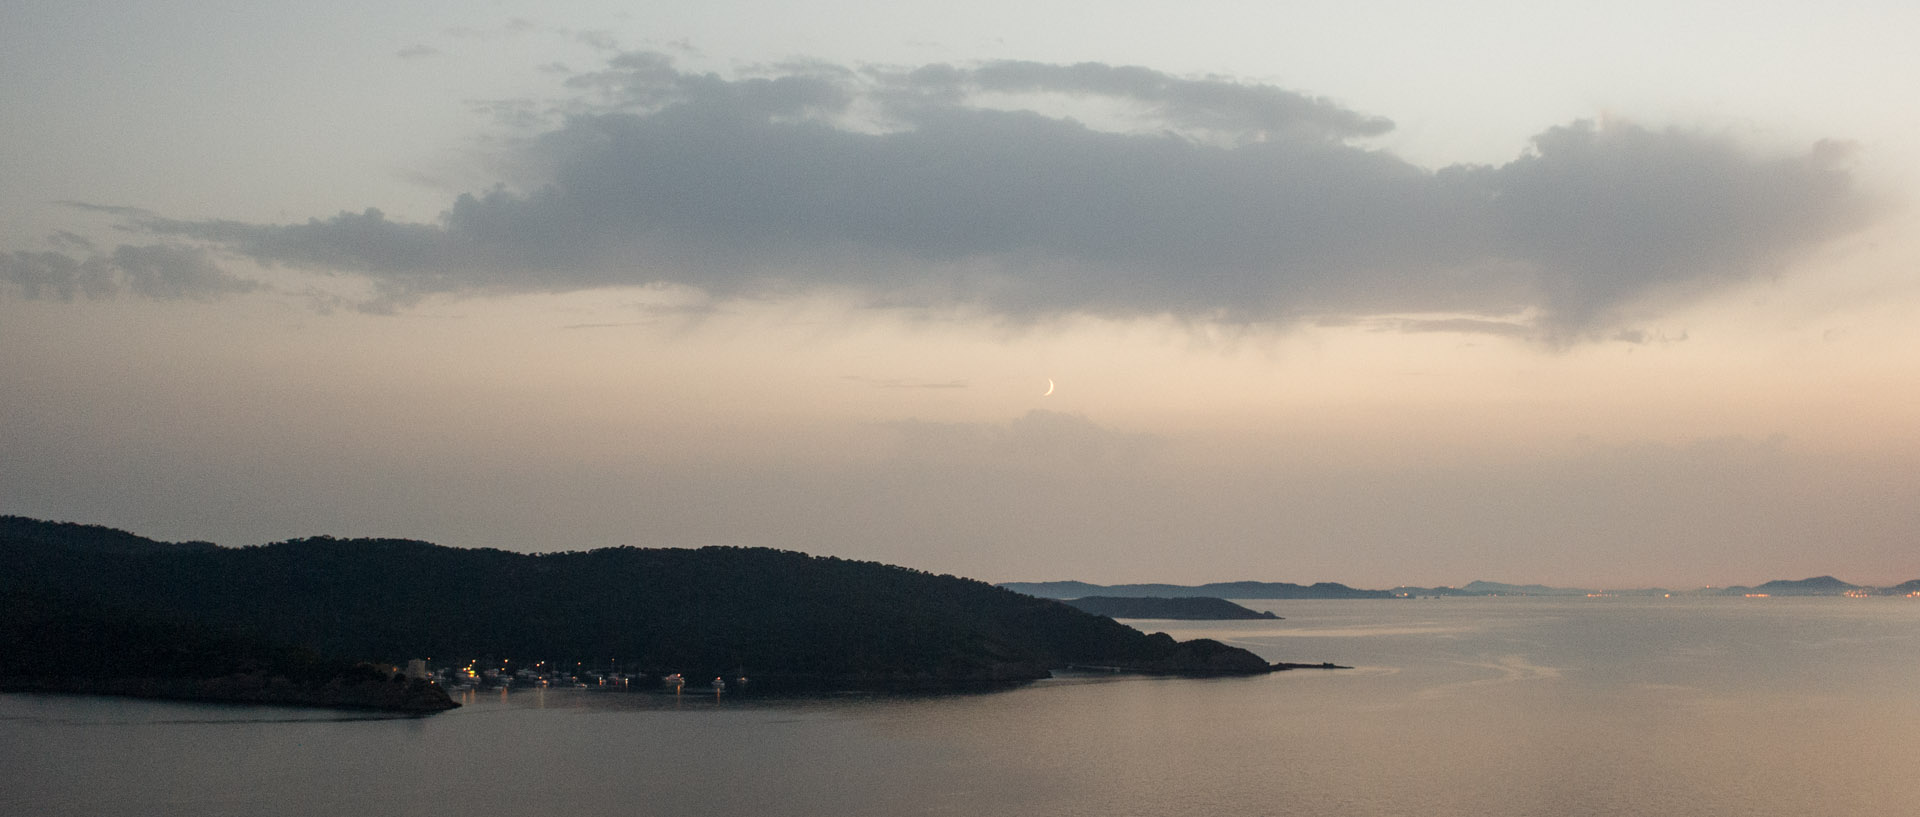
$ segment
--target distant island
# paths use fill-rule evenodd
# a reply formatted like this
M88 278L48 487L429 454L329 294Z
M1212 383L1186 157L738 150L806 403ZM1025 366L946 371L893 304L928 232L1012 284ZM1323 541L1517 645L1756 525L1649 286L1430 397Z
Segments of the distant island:
M1209 597L1128 597L1090 596L1065 601L1071 606L1090 613L1116 618L1186 620L1217 620L1276 619L1281 618L1270 611L1256 611L1224 599Z
M1797 580L1772 580L1756 586L1713 586L1684 590L1657 588L1609 589L1561 588L1538 585L1513 585L1494 582L1476 581L1461 587L1400 587L1391 591L1397 596L1585 596L1593 597L1674 596L1798 597L1831 596L1871 597L1876 596L1908 596L1920 593L1920 579L1888 587L1876 587L1852 584L1829 575Z
M1215 583L1193 586L1165 584L1130 584L1106 586L1074 581L1050 581L1046 582L1005 582L998 586L1019 592L1044 598L1073 599L1095 596L1139 598L1144 597L1179 598L1188 597L1208 597L1228 599L1342 599L1393 598L1392 592L1379 590L1360 590L1341 584L1324 582L1306 586L1283 582L1260 582L1248 581Z
M1535 596L1580 597L1645 596L1920 596L1920 579L1886 587L1855 585L1828 575L1798 580L1774 580L1755 586L1715 586L1686 590L1658 588L1610 589L1565 588L1534 584L1520 585L1478 580L1462 586L1401 586L1385 590L1356 589L1340 583L1324 582L1306 585L1283 582L1238 581L1193 585L1151 584L1099 585L1076 581L1006 582L998 586L1037 596L1066 600L1089 597L1160 598L1213 597L1228 599L1377 599L1439 597Z
M1268 663L1251 652L1205 639L1178 641L1162 633L1148 634L1071 606L971 580L881 564L760 548L647 549L624 547L534 555L487 549L457 549L412 540L311 538L233 549L202 542L165 543L98 526L0 516L0 690L51 690L425 710L452 705L440 687L396 671L412 663L441 679L497 672L513 677L516 667L567 668L538 676L569 679L746 678L755 690L943 688L1013 684L1047 677L1052 669L1083 665L1171 675L1249 675L1302 666Z

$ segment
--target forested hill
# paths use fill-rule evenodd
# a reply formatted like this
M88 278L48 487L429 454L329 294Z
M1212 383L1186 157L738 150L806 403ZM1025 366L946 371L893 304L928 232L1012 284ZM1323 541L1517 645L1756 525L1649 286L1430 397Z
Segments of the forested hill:
M441 662L491 656L618 664L644 671L744 674L774 682L863 686L1011 681L1043 677L1049 668L1087 664L1186 674L1246 674L1269 670L1253 653L1204 640L1176 643L1061 604L965 579L879 564L767 549L606 549L538 555L445 547L412 540L315 538L241 548L147 543L125 532L8 517L0 521L0 591L17 610L92 611L146 624L383 663L430 657ZM12 672L32 658L11 649Z
M113 528L65 522L51 522L16 516L0 516L0 541L23 544L34 543L74 550L127 554L145 554L157 551L216 550L218 546L208 542L161 542Z

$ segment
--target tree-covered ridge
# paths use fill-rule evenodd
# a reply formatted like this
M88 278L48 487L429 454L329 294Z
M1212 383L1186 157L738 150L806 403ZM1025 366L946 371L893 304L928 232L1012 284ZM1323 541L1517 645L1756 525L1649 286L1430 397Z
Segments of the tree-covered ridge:
M142 553L165 549L188 550L214 550L218 546L208 542L162 542L110 527L66 522L45 521L18 516L0 515L0 541L14 541L37 542L56 545L66 548L114 553Z
M972 580L880 564L760 548L645 549L626 547L539 555L451 548L411 540L312 538L236 549L164 546L104 549L60 545L57 536L0 536L0 557L8 567L0 591L44 597L62 609L116 610L141 620L181 625L199 633L309 649L323 655L396 663L422 656L444 661L489 656L620 664L640 671L744 674L776 683L858 685L1011 681L1043 677L1049 668L1085 663L1184 674L1265 672L1269 665L1245 651L1205 640L1178 644L1069 607Z
M311 650L258 638L162 621L116 609L73 607L28 592L0 594L0 690L111 694L183 699L377 709L423 713L456 707L446 692L422 679L411 679L374 664L322 656Z

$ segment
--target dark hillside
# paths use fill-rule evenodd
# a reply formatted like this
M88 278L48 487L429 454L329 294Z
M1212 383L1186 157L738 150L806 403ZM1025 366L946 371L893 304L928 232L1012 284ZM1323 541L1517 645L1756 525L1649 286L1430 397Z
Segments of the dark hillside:
M1033 679L1066 664L1114 665L1156 672L1207 674L1263 673L1269 667L1252 653L1211 642L1177 644L1071 608L976 581L878 564L766 549L607 549L539 555L448 548L418 541L308 539L236 549L124 544L109 551L46 536L0 538L0 593L43 599L53 609L97 609L206 636L306 649L318 654L393 663L420 656L452 661L487 656L619 664L654 672L740 673L775 683L854 686L963 684Z
M161 542L110 527L63 522L52 522L17 516L0 516L0 540L54 544L70 549L109 553L145 553L162 550L215 550L218 546L208 542Z

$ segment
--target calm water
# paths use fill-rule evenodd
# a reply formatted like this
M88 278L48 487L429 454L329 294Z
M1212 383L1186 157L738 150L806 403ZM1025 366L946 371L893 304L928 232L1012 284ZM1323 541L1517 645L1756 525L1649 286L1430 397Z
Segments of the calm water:
M1221 623L1135 622L1185 638L1205 635L1249 647L1271 659L1355 664L1353 672L1298 671L1251 679L1199 680L1073 677L990 695L765 701L561 691L482 694L460 710L422 719L351 718L331 712L0 694L0 814L280 815L667 814L877 815L956 814L1171 815L1781 815L1910 813L1920 799L1920 599L1455 600L1247 602L1287 620Z

